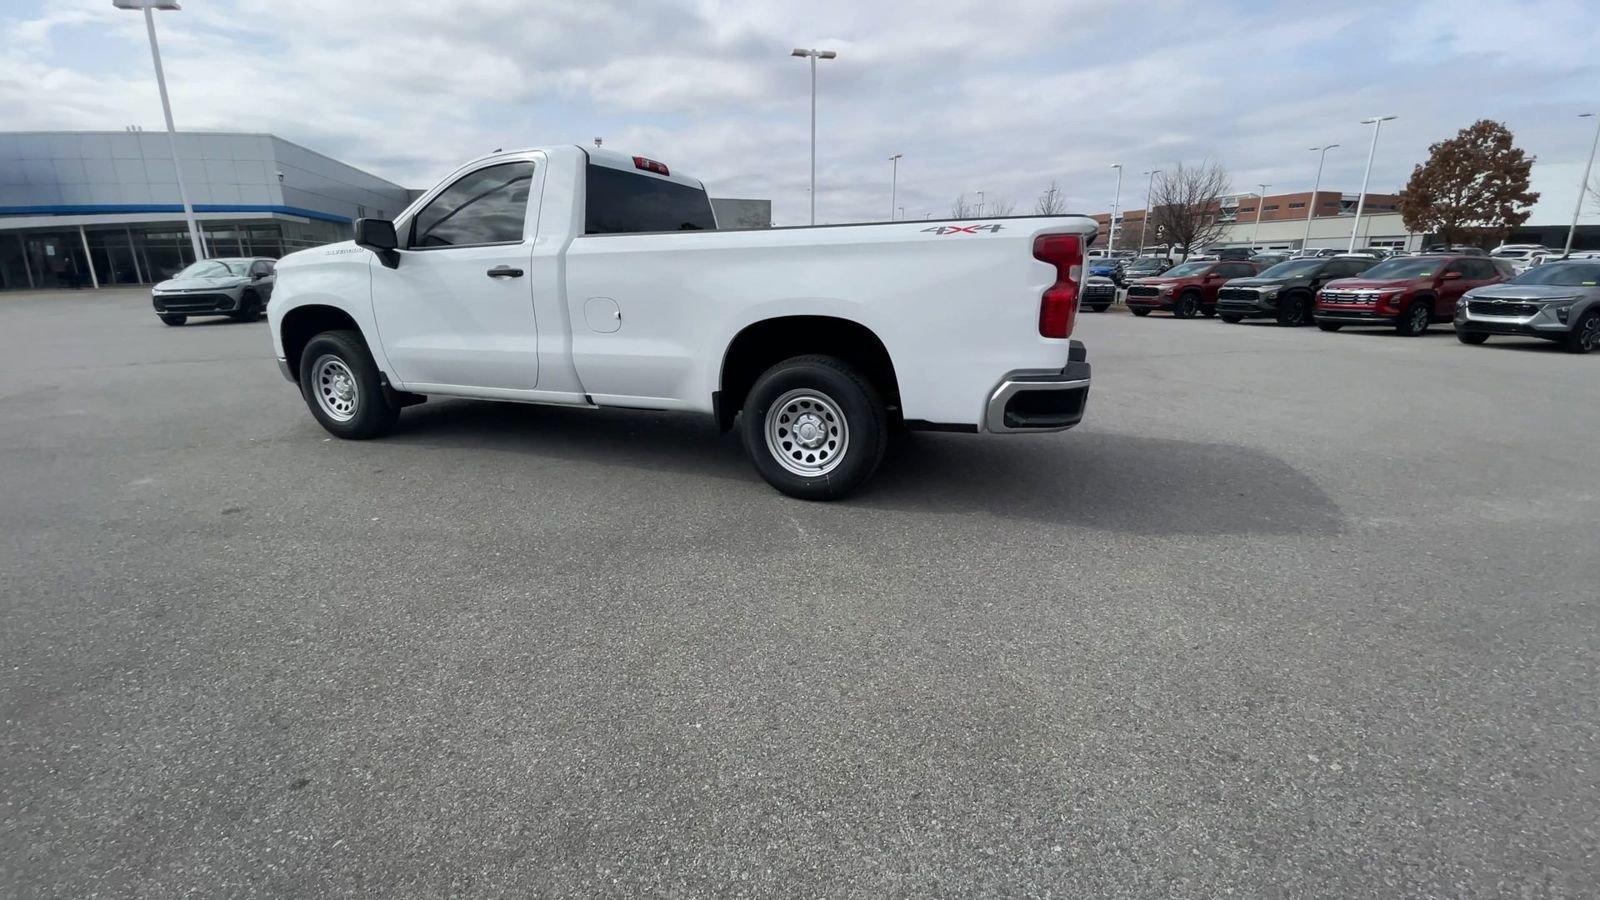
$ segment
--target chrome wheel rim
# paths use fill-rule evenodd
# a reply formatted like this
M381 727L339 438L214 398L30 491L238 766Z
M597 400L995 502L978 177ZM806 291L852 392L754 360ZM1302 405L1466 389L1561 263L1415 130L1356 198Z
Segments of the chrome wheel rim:
M819 477L830 473L842 462L848 449L849 431L847 422L839 404L822 392L810 388L787 391L768 407L764 428L767 450L789 472L804 477Z
M1600 316L1590 315L1585 320L1580 337L1580 345L1586 350L1593 350L1600 346Z
M352 371L342 359L331 354L325 354L315 361L312 368L312 388L319 406L326 415L335 421L346 422L354 418L360 402L360 389Z

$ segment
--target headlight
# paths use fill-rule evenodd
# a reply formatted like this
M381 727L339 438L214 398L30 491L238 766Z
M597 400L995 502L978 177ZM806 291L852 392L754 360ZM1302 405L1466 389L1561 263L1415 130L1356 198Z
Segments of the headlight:
M1276 297L1282 289L1278 287L1271 287L1259 289L1259 296L1264 299L1271 299Z
M1544 302L1546 309L1562 309L1567 308L1582 298L1581 294L1565 297L1547 298Z
M1160 294L1165 295L1171 295L1174 289L1171 285L1160 287Z

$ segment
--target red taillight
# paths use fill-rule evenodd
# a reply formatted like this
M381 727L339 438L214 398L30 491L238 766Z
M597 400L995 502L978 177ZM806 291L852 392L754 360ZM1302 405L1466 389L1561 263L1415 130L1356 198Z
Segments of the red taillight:
M637 168L657 174L665 176L670 174L667 166L659 162L635 155L632 160Z
M1076 235L1041 235L1034 241L1033 252L1034 258L1052 265L1056 268L1056 280L1041 296L1039 334L1047 338L1070 338L1076 316L1083 260L1081 238Z

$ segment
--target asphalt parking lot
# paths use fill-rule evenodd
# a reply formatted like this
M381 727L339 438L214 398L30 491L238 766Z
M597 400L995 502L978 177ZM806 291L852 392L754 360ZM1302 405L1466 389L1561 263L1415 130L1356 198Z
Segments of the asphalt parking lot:
M784 499L758 479L733 438L694 418L437 401L406 411L398 435L366 444L329 440L273 366L265 323L161 326L139 292L0 296L0 584L0 895L172 896L614 894L869 896L1591 896L1600 878L1600 418L1600 360L1512 339L1464 348L1444 328L1422 338L1085 313L1080 325L1096 378L1085 426L1051 437L912 436L859 498L827 506Z

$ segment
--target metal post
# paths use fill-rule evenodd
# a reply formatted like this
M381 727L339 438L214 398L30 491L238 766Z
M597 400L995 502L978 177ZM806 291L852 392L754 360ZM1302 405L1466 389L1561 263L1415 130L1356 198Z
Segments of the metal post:
M197 260L205 258L205 252L192 208L188 198L175 138L175 128L161 62L152 9L146 5L143 11L166 125L175 169L175 176L192 244Z
M90 272L93 287L97 290L100 286L84 228L81 224L78 227L81 242L85 256L85 260Z
M135 270L136 282L142 284L144 280L138 257L138 251L134 243L131 232L131 226L125 226L125 234L127 238L130 255Z
M1259 227L1264 210L1266 193L1269 184L1259 184L1260 192L1258 196L1257 213L1254 223L1252 232L1251 251L1255 252L1255 246L1258 240Z
M1139 250L1141 256L1145 248L1148 222L1152 215L1151 200L1153 192L1153 177L1161 170L1151 170L1145 173L1148 177L1147 186L1146 208L1141 224L1140 246Z
M1305 237L1302 243L1302 249L1306 249L1309 245L1312 227L1312 223L1318 203L1317 195L1320 187L1320 177L1323 170L1327 150L1340 146L1337 144L1325 146L1321 148L1309 148L1314 151L1320 149L1319 161L1314 182L1313 190L1307 204L1308 208Z
M28 255L28 248L23 233L19 231L17 234L17 238L22 251L22 258L30 289L36 289L37 285L32 271L31 264Z
M894 154L889 159L892 164L891 193L891 221L895 220L897 204L897 169L898 161L904 154Z
M1117 182L1109 231L1107 252L1108 256L1115 251L1115 241L1118 225L1120 205L1120 192L1124 167L1120 164L1114 164L1111 166L1117 170Z
M1600 146L1600 117L1592 113L1584 113L1580 117L1593 117L1597 118L1596 134L1591 146L1591 151L1584 170L1584 174L1579 186L1578 196L1563 253L1564 257L1569 255L1574 241L1575 232L1585 195L1588 189L1591 169L1595 158L1596 148Z
M1360 194L1358 196L1358 205L1355 216L1355 222L1352 228L1347 253L1355 250L1360 221L1364 208L1364 202L1370 179L1370 174L1382 122L1396 118L1393 116L1380 116L1367 120L1363 120L1363 124L1373 124L1374 130Z

